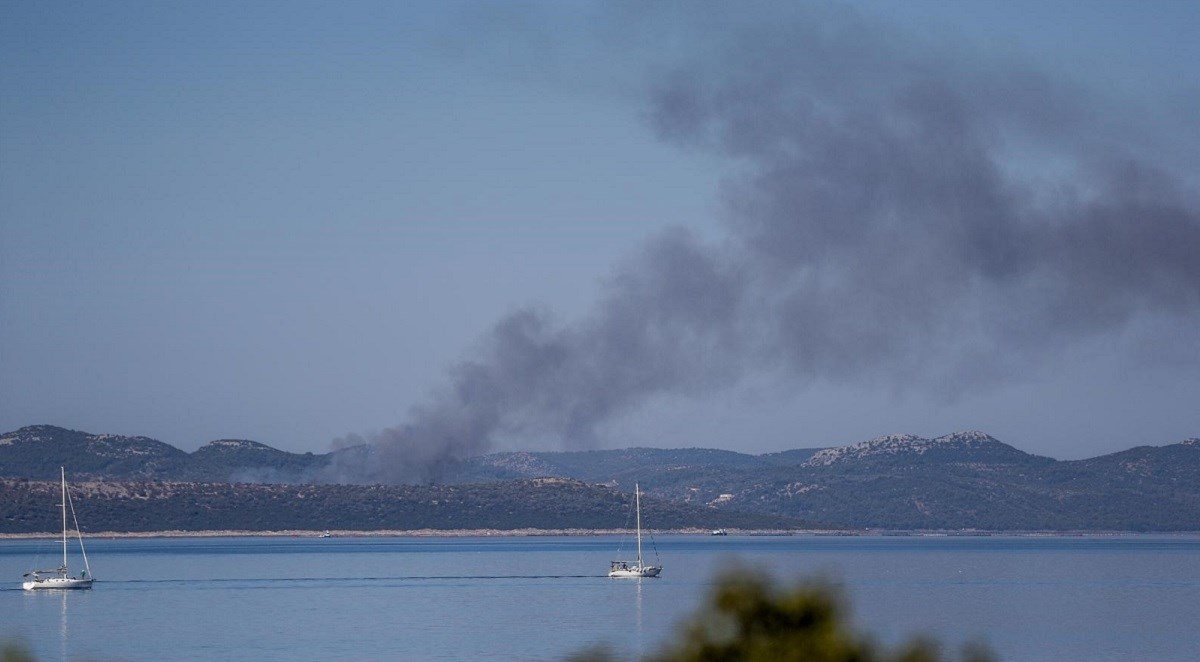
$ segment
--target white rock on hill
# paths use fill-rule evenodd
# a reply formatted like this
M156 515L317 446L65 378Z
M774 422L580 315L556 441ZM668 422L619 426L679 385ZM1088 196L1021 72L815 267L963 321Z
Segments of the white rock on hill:
M923 438L913 435L888 435L846 446L821 450L815 454L806 462L804 466L827 466L844 461L861 459L876 456L910 454L920 455L934 449L967 448L977 448L1000 442L979 430L953 433L932 439Z

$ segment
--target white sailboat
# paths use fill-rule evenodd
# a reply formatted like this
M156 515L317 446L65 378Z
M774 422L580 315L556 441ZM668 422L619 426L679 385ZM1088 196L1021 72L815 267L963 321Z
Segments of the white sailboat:
M91 589L93 581L72 501L66 486L64 468L60 468L61 474L62 544L63 551L62 566L51 570L36 570L24 575L28 579L21 584L25 590L53 589ZM68 570L67 559L68 541L67 510L69 506L80 547L85 569L77 576L71 576Z
M609 577L628 578L657 577L662 570L662 566L649 566L644 563L642 552L642 543L640 509L640 487L635 482L635 500L637 544L637 555L636 560L632 565L626 561L611 561Z

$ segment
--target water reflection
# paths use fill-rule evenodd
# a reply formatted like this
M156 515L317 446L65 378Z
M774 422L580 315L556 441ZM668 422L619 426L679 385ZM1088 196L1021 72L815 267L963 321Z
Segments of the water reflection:
M635 639L634 644L638 659L645 656L644 645L643 601L643 582L645 579L639 577L635 580L637 581L635 596Z
M69 591L55 591L60 594L60 626L59 630L60 646L60 659L65 660L69 658L67 654L69 638L68 615L68 603L69 599L68 595Z
M75 590L18 590L26 605L31 608L26 613L32 614L34 620L40 627L29 632L35 632L27 642L36 651L45 652L37 656L50 658L54 649L58 649L57 659L67 659L70 648L70 608L69 603ZM9 633L4 628L7 618L0 618L0 643L7 639ZM58 611L58 622L57 633L53 627L53 610Z

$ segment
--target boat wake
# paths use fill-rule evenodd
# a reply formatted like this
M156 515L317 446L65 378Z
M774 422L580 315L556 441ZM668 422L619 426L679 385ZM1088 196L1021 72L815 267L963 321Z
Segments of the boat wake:
M421 581L460 580L499 580L522 579L571 579L602 578L606 575L577 575L556 574L552 575L420 575L363 577L314 577L292 578L224 578L202 579L149 579L105 580L104 585L165 584L184 584L188 585L211 584L284 584L338 582Z

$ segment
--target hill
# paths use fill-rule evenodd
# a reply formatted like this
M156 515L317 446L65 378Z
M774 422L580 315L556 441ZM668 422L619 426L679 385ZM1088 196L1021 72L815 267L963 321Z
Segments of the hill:
M820 452L799 466L784 468L747 481L722 507L780 514L848 526L921 529L1054 530L1196 530L1200 521L1200 445L1190 442L1162 447L1148 447L1084 461L1063 462L1024 453L976 431L931 439L908 436L893 436Z
M304 485L98 481L71 484L74 505L85 531L128 531L132 532L223 530L310 530L525 529L608 529L631 528L629 496L608 488L560 479L536 479L472 485L381 486L345 485ZM60 528L57 482L2 479L0 483L0 533L54 532ZM776 516L717 511L644 497L642 505L643 519L657 529L700 528L794 528L804 523Z
M35 425L0 435L0 476L10 476L34 478L50 478L58 473L59 467L70 466L74 474L91 476L139 478L151 478L164 475L173 475L188 465L189 455L183 451L160 441L144 437L131 437L103 434L91 434L48 425Z
M179 475L165 474L169 477L185 476L198 481L222 481L248 483L285 483L308 482L327 462L326 455L317 456L311 453L297 454L279 450L258 442L247 440L223 439L210 442L190 455L186 468L174 473Z
M245 440L216 440L190 454L163 442L146 437L87 433L49 425L36 425L0 435L0 477L40 479L53 477L65 465L76 478L178 480L216 482L269 482L290 483L305 482L320 471L328 462L329 455L299 454L278 450L261 443Z
M1143 446L1091 459L1065 462L1026 453L981 432L971 431L927 439L912 435L890 435L838 448L794 450L760 456L712 449L664 449L638 448L576 452L497 452L447 465L437 487L467 489L489 484L515 484L535 478L558 478L630 493L637 481L652 499L711 512L800 520L835 526L898 529L1068 530L1176 531L1200 529L1200 439L1164 446ZM49 426L33 426L0 436L0 477L50 479L63 464L74 477L107 481L144 480L216 484L230 482L293 485L355 481L351 468L373 460L365 446L325 454L293 454L248 440L217 440L189 455L151 438L88 434ZM517 492L511 492L513 514L528 507Z

